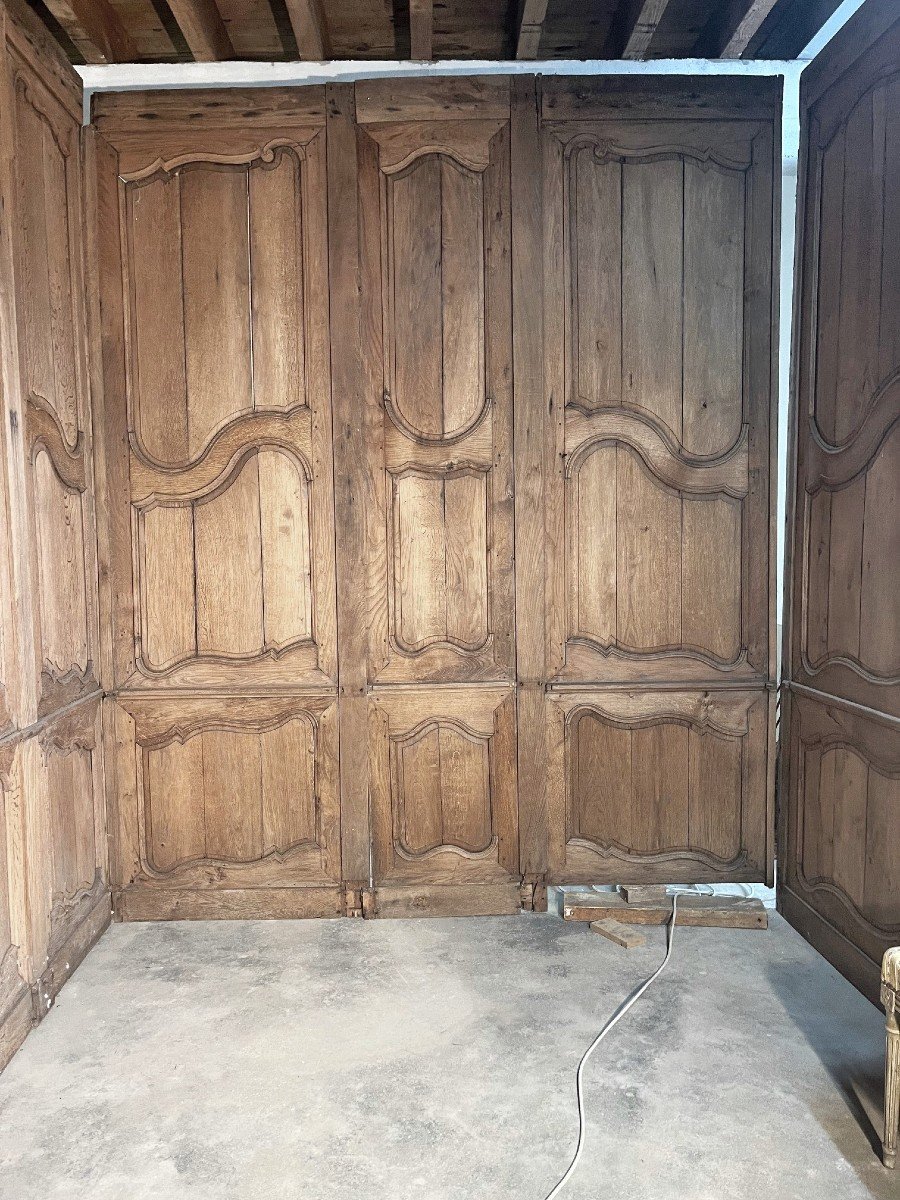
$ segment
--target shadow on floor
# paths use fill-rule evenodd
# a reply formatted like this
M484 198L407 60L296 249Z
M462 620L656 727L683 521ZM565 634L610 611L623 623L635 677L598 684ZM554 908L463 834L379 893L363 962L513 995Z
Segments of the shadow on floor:
M859 1178L879 1200L896 1200L900 1192L900 1175L884 1168L881 1162L883 1114L884 1061L882 1048L872 1044L870 1015L872 1006L847 983L843 987L822 989L821 978L798 974L795 965L773 963L767 970L773 993L828 1073L844 1100L852 1121L835 1120L834 1113L819 1109L813 1098L810 1110L845 1159L852 1164ZM870 1144L872 1160L860 1160L860 1134ZM834 1030L846 1026L846 1037L836 1042ZM851 1004L840 1003L849 996L854 1000Z

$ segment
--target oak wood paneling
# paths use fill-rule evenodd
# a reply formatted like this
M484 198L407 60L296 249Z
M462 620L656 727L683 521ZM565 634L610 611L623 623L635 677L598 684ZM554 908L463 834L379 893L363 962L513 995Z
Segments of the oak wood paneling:
M673 117L651 95L521 79L378 80L291 93L101 98L92 148L97 209L114 218L98 244L102 307L112 689L107 734L118 746L113 799L119 912L131 917L215 912L232 913L260 889L281 913L286 889L313 889L320 909L371 915L454 911L504 911L550 879L765 878L769 870L769 325L776 89L749 87L746 117L713 81L707 97L667 83ZM292 706L324 705L339 741L335 795L313 808L299 760L306 728ZM341 827L323 841L312 815L334 803Z
M900 356L900 278L896 250L900 208L900 133L892 116L900 102L900 22L884 32L884 19L873 9L874 40L863 11L824 52L802 90L801 205L793 389L792 527L788 577L790 608L785 635L784 674L791 692L784 711L781 789L786 799L780 839L785 866L781 902L789 919L870 997L876 1000L882 952L897 941L900 919L897 879L898 747L900 724L900 610L897 569L900 558Z
M99 717L97 594L91 406L87 374L81 148L80 141L81 85L35 18L15 5L0 9L0 259L0 450L0 849L0 1068L8 1060L30 1027L50 1010L57 992L108 923L110 917Z

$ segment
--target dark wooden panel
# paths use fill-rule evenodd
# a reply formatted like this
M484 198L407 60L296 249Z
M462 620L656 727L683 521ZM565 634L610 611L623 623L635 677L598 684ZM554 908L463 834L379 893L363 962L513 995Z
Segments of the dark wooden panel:
M900 101L900 25L894 8L867 4L825 50L803 87L799 238L792 424L793 440L789 615L785 633L785 673L791 693L786 702L782 750L783 819L779 833L785 879L781 903L787 918L870 997L875 1000L880 956L900 935L900 891L896 850L900 827L900 606L896 581L900 552L900 304L900 271L895 250L900 222L900 139L892 115Z

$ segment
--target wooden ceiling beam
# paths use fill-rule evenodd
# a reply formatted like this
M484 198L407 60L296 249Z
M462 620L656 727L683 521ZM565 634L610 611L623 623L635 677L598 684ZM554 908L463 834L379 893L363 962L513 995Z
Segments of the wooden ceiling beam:
M234 58L234 49L222 18L213 0L168 0L169 7L196 61L220 61Z
M523 0L516 40L516 59L521 60L532 60L538 58L539 48L548 6L548 0Z
M694 48L694 54L699 57L737 59L744 54L779 0L727 0L716 8Z
M410 58L416 61L430 61L433 56L433 0L410 0L409 6L410 28Z
M653 38L659 26L670 0L626 0L624 11L624 23L619 33L619 42L622 46L621 58L631 60L642 60L646 58Z
M285 0L288 15L297 43L299 59L303 61L322 61L331 58L331 47L327 24L320 0Z
M750 40L742 53L743 58L777 59L786 60L796 58L838 8L841 0L776 0L770 12Z
M118 15L107 0L45 0L47 7L88 61L99 63L118 63L137 61L137 53L133 43Z

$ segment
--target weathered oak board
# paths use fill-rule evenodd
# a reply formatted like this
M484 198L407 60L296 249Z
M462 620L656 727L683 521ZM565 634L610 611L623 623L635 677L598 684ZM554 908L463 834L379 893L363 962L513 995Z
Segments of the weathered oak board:
M628 901L613 893L594 892L582 894L571 893L566 896L563 908L564 919L571 921L592 921L611 919L626 924L649 925L663 925L671 920L673 905L671 896L667 902L647 901ZM676 923L680 925L742 929L766 929L768 925L767 912L762 902L756 899L682 895L678 898Z

